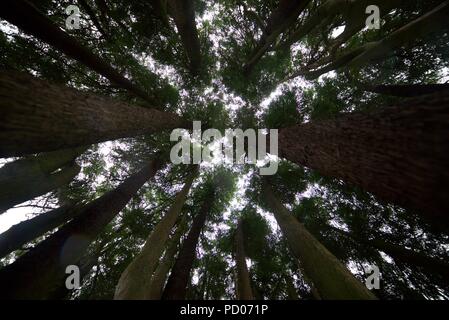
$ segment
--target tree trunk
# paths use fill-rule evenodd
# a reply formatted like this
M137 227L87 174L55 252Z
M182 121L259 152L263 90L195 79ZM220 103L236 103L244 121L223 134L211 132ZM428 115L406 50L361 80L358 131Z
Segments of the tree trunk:
M369 240L358 237L353 234L331 226L329 226L330 229L338 233L350 238L356 242L364 244L372 247L384 252L392 257L396 261L411 265L417 266L426 271L439 275L446 284L449 284L449 264L445 261L435 258L430 257L420 252L404 248L398 245L384 241L378 238Z
M163 112L153 109L138 107L57 85L50 84L45 81L36 79L28 75L5 72L0 74L0 139L0 157L20 156L26 154L50 151L86 145L116 139L181 127L186 124L177 115Z
M70 149L47 153L20 159L5 165L0 169L0 214L13 206L32 199L47 193L69 183L79 173L80 169L74 162L77 156L85 150L85 148L78 148L76 149ZM59 169L60 171L54 172Z
M180 215L182 209L196 174L196 168L195 173L190 176L183 188L176 196L173 204L163 218L156 226L146 241L142 250L139 254L128 266L122 273L117 285L114 298L119 300L142 299L147 299L147 295L150 285L152 276L155 269L163 252L171 231Z
M348 271L346 267L306 230L304 226L295 219L279 201L275 196L269 183L264 180L263 187L263 191L265 198L272 210L276 219L296 258L300 260L304 270L313 282L323 299L376 299L374 295Z
M449 145L446 140L449 135L449 92L442 92L409 100L402 105L376 109L368 113L357 112L341 116L336 119L308 123L280 130L279 135L279 145L281 156L291 161L318 171L321 175L337 178L374 194L381 200L415 210L426 216L438 224L448 224L449 203L446 198L449 193Z
M183 244L176 261L173 267L165 288L162 297L163 300L181 300L185 299L192 266L196 255L196 249L201 231L205 223L207 216L210 211L213 204L213 200L214 196L212 195L205 200L200 211L193 220L191 228L188 235Z
M0 258L1 258L12 252L21 248L22 246L52 230L73 218L80 212L80 208L68 207L62 207L43 213L42 213L35 217L26 221L17 224L0 234Z
M191 72L195 75L197 75L201 67L201 51L199 38L195 20L194 1L192 0L168 0L169 11L174 19L175 23L183 45L185 51L189 60Z
M423 84L425 85L417 84L410 85L380 85L374 86L366 85L362 87L367 91L380 94L393 96L400 97L414 97L429 94L433 94L442 91L449 91L449 84Z
M156 107L154 101L140 88L136 86L117 72L113 67L91 51L82 45L74 38L63 31L49 19L41 13L31 4L27 1L23 0L6 0L0 13L0 17L17 26L26 33L30 34L56 48L68 56L80 62L100 74L114 83L152 104L152 107Z
M13 263L0 270L0 282L2 286L0 293L0 298L7 299L47 299L64 283L66 275L65 270L68 265L77 265L90 244L109 223L125 206L142 186L147 181L154 176L159 166L158 161L150 161L140 171L128 178L114 190L110 191L88 204L77 217L25 254L20 257Z
M174 263L176 254L178 250L180 239L184 232L184 225L180 225L175 233L169 241L169 244L167 249L162 260L156 269L152 278L146 298L150 300L160 300L163 292L164 286L168 276L168 274Z
M242 224L242 220L239 220L235 236L235 258L236 262L237 276L236 290L238 300L254 300L254 296L253 296L250 277L246 262L246 258L244 246L244 236Z

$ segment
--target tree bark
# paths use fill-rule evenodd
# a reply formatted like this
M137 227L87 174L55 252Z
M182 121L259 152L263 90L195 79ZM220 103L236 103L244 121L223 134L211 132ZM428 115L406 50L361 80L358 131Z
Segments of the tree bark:
M146 241L142 250L136 258L132 261L121 275L116 288L114 299L121 300L140 299L148 299L147 295L149 290L153 273L163 252L171 231L181 213L181 210L184 204L194 179L197 173L195 168L195 173L190 176L183 188L176 196L173 204L160 222L156 226Z
M336 119L308 123L280 130L279 135L280 155L291 161L318 171L321 175L337 178L374 194L381 200L415 210L437 224L449 224L449 203L446 198L449 193L449 145L446 140L449 135L449 91L407 100L404 105L379 108L368 113L356 112L341 116Z
M69 183L79 173L80 169L74 162L77 156L85 150L85 148L77 148L57 151L24 158L7 164L0 168L0 214L17 204L30 200L47 193ZM59 168L60 171L56 172Z
M176 261L173 267L162 296L162 300L181 300L185 299L187 289L189 282L191 270L196 254L196 249L201 231L205 223L207 216L211 209L213 204L214 195L212 195L204 201L199 213L194 217L191 228L188 235L183 244Z
M56 150L87 145L120 138L146 134L179 127L185 127L186 123L177 115L156 110L133 106L120 102L57 85L50 84L45 81L36 79L28 75L6 72L0 74L0 119L0 157L20 156L26 154Z
M113 67L91 51L82 45L74 38L63 31L49 19L41 13L31 4L25 0L6 0L0 13L0 17L17 26L26 33L30 34L54 47L68 56L80 62L103 76L115 84L127 90L137 96L147 101L152 107L156 107L154 101L140 88L136 86L117 72Z
M246 262L246 258L244 246L244 236L242 224L242 220L239 220L235 236L235 258L236 262L237 276L236 290L238 300L254 300L254 296L253 296L250 277Z
M149 161L141 170L128 178L114 190L108 192L87 205L77 217L25 254L20 257L13 263L0 270L0 282L2 286L0 293L0 299L48 299L64 283L66 275L65 270L68 265L77 265L90 244L109 223L126 205L144 183L154 176L160 165L157 161Z
M193 74L197 75L201 67L201 48L195 21L194 0L168 0L168 5L170 13L174 20L186 54L190 63L190 69Z
M40 236L44 235L47 232L52 230L73 218L80 212L80 207L62 207L40 214L33 218L20 223L13 226L4 232L0 234L0 258L1 258L14 251L19 249L24 245Z
M296 258L300 260L304 270L311 279L323 299L377 299L374 295L350 273L344 265L333 255L297 221L295 217L291 214L286 209L275 196L270 185L264 179L263 186L263 193L268 204L269 204L282 232L286 238L292 251Z
M372 247L384 252L392 257L396 261L411 265L417 266L425 270L440 276L444 280L446 284L449 284L449 265L447 262L440 259L434 258L420 252L413 250L404 248L396 244L390 243L378 238L372 239L364 239L353 234L331 226L327 226L332 230L353 240L357 243L361 243Z
M168 277L168 274L174 263L176 254L178 250L180 239L184 232L184 225L180 225L175 233L169 241L169 244L167 249L162 260L156 269L152 278L146 298L150 300L160 300L162 295L165 283Z

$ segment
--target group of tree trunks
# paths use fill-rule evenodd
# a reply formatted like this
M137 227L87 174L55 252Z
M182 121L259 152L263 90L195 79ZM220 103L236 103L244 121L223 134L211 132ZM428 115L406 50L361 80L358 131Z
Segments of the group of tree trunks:
M370 192L381 200L417 211L435 224L448 225L449 161L449 91L442 84L418 88L378 86L367 90L406 97L416 96L397 106L381 107L369 112L352 113L330 120L307 123L279 130L280 155L291 161ZM12 72L1 72L0 80L0 157L28 156L5 165L0 170L0 212L56 189L70 182L80 170L74 161L88 146L95 143L188 126L179 116L158 110L131 105ZM66 265L80 264L88 247L145 183L153 177L161 165L159 159L150 159L141 169L115 188L90 203L58 208L16 225L0 236L0 256L4 256L49 231L61 227L9 265L0 270L1 298L44 299L58 296L64 283ZM200 235L214 202L213 190L195 217L177 255L179 241L183 235L186 223L180 213L196 175L196 171L187 180L168 211L150 234L141 252L121 275L115 294L115 299L181 299L185 297ZM263 193L289 245L293 255L301 264L320 296L325 299L376 299L373 295L290 213L276 197L268 180L264 178ZM61 30L26 0L13 0L5 4L0 16L94 70L127 90L152 103L148 94L123 77L107 63ZM371 44L345 62L353 65L384 56L387 45L390 49L410 42L410 34L429 32L440 26L449 5L447 0L431 12L397 31L379 43ZM269 19L258 47L245 68L249 71L281 33L292 24L310 2L282 0ZM199 71L201 59L192 1L169 0L168 5L175 22L193 71ZM428 266L447 277L446 263L376 240L360 240L348 234L347 236L386 252L402 262ZM245 261L244 236L240 221L235 236L235 256L237 267L237 296L242 299L253 299L249 272Z

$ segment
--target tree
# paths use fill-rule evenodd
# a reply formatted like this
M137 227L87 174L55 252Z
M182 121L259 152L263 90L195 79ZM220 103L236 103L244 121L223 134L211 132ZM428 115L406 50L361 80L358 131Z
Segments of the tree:
M182 221L177 228L176 232L170 239L166 250L162 259L156 269L151 279L146 298L150 300L160 300L163 292L164 287L169 273L175 261L176 255L178 251L179 243L182 235L183 235L186 222Z
M180 251L166 284L162 297L165 300L176 300L185 299L186 292L192 266L196 253L196 249L201 231L206 221L207 215L209 214L214 201L214 192L213 190L208 193L208 197L204 199L204 201L200 211L194 218L189 232L183 243Z
M63 224L76 216L80 211L78 207L63 206L65 207L57 208L41 214L33 218L17 224L13 226L1 234L0 235L0 257L3 257L12 252L21 248L22 246L52 230Z
M15 205L37 197L69 183L80 171L80 167L74 163L76 157L86 149L82 147L80 148L63 150L42 154L21 159L8 163L0 169L0 183L1 187L0 198L0 214Z
M178 116L153 109L141 108L105 98L52 84L31 77L27 75L5 72L0 75L0 93L2 97L0 115L3 119L0 125L0 137L2 141L0 152L0 157L17 156L27 154L81 146L124 137L156 132L161 130L182 127L184 123Z
M196 174L196 171L187 180L182 190L178 193L172 206L152 232L146 241L141 253L133 260L122 274L116 288L114 299L146 299L151 285L151 280L155 269L163 253L165 245L170 235L172 229L178 219L187 196Z
M253 300L254 298L252 291L250 278L248 269L246 264L246 260L244 245L244 236L242 224L241 219L238 224L235 236L235 254L237 277L236 283L237 293L237 299L242 300Z
M2 298L25 299L44 299L50 297L60 286L65 280L65 270L67 265L77 265L90 244L110 221L118 214L143 184L154 176L159 166L156 161L149 161L141 170L128 178L118 187L102 196L86 206L77 218L65 225L56 232L11 264L0 270L0 278L4 289L0 294Z
M282 156L296 163L316 170L326 176L337 178L372 193L382 200L416 210L436 223L448 223L446 194L444 181L448 179L449 172L447 167L449 151L443 137L448 134L446 123L448 118L447 94L444 92L409 100L404 105L379 108L368 113L356 112L330 120L313 122L283 129L279 133L280 152ZM422 123L426 123L426 130L422 129Z
M442 260L436 258L430 257L425 254L390 243L377 238L367 240L337 228L330 226L330 230L337 232L345 236L350 238L358 243L365 244L373 247L384 252L389 255L394 259L404 263L411 264L428 270L443 278L446 283L449 283L448 278L449 280L449 264Z
M200 71L201 65L201 51L197 28L196 29L194 0L168 0L167 3L168 9L171 15L172 15L182 42L184 49L189 59L191 72L195 75Z
M264 181L263 186L263 190L266 200L269 204L279 225L289 244L293 253L301 262L307 275L311 278L321 297L325 299L376 299L374 295L349 272L339 261L304 228L304 226L295 219L276 198L268 182ZM320 265L320 268L315 267Z
M8 5L2 10L1 17L25 31L57 48L64 53L77 60L104 76L112 82L117 84L128 90L137 96L149 102L152 107L157 107L153 99L148 96L148 94L125 78L121 75L112 67L102 59L94 54L88 49L79 44L75 39L64 32L38 11L35 6L24 0L8 1Z

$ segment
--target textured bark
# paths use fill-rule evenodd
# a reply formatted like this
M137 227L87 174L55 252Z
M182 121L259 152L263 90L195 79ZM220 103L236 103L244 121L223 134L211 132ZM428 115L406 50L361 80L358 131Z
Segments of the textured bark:
M0 168L0 214L13 206L47 193L69 183L79 172L80 168L73 163L76 157L86 149L84 148L76 148L57 151L24 158L7 164ZM56 172L59 168L60 171Z
M20 257L13 263L0 270L0 282L2 286L0 293L0 299L47 299L58 290L65 281L65 270L68 265L78 265L90 244L109 223L125 206L142 186L147 181L154 176L159 166L158 161L150 161L140 171L128 178L115 189L107 193L88 204L77 217L25 254Z
M194 75L198 74L201 67L201 51L199 38L195 20L194 1L192 0L168 0L167 2L171 16L173 17L184 48L190 63L190 67L191 71Z
M114 299L126 300L135 299L148 299L147 295L148 293L153 273L162 255L171 231L177 220L178 219L196 174L196 173L189 178L181 191L177 195L173 204L160 222L156 226L150 235L147 239L145 244L138 256L131 262L121 275L116 288Z
M242 220L239 220L235 236L235 258L236 262L237 276L236 290L238 300L254 300L254 296L253 296L250 277L248 269L246 263L246 258L244 246L244 236L242 224Z
M449 223L449 203L446 198L449 193L449 145L446 140L449 135L449 92L441 92L433 95L410 99L402 105L376 109L368 113L358 112L341 116L337 119L314 122L279 130L279 146L281 156L291 161L318 171L321 175L337 178L374 194L381 200L415 210L437 224Z
M268 50L270 46L274 43L278 36L293 24L294 24L298 17L304 10L311 0L281 0L278 7L274 10L268 19L266 27L262 36L257 46L250 56L250 59L244 67L245 73L250 73L256 64Z
M201 231L205 223L207 216L210 211L213 204L214 195L212 195L205 200L199 212L193 220L191 228L187 237L183 243L164 290L162 297L163 300L181 300L185 299L187 288L189 283L191 270L196 254L196 249Z
M408 24L397 30L371 46L361 54L352 60L346 67L360 67L374 60L379 60L388 56L396 50L402 47L410 47L417 39L427 37L433 33L441 30L447 28L447 17L449 13L449 1L445 1L434 9Z
M167 249L162 260L156 269L152 277L151 281L146 298L150 300L160 300L162 295L165 283L168 277L168 274L173 265L175 260L176 254L178 250L180 239L184 232L184 226L183 224L178 227L176 232L169 241L169 244Z
M360 282L356 279L342 263L333 255L297 221L295 217L291 214L286 209L275 196L270 185L264 180L263 187L263 193L267 202L271 208L283 234L288 242L291 249L296 258L300 260L305 272L310 277L323 299L376 299L374 295Z
M19 249L24 245L47 232L52 230L73 218L80 212L80 208L70 207L62 207L40 214L33 218L17 224L0 234L0 258L14 251Z
M70 57L78 61L107 78L107 79L150 103L153 107L157 107L153 101L148 94L118 73L113 67L91 51L82 45L74 38L63 31L49 19L42 14L29 2L25 0L7 0L3 2L3 7L0 13L0 17L17 26L26 33L30 34L54 47Z
M364 244L372 247L384 252L392 257L396 261L420 267L422 270L430 272L440 276L446 284L449 284L449 263L440 259L434 258L420 252L413 250L404 248L396 244L390 243L378 238L367 240L350 233L334 227L329 226L330 229L336 232L354 240L355 242Z
M364 89L367 91L380 94L401 97L414 97L422 95L431 94L442 91L449 91L449 84L413 84L411 85L390 85L364 86Z
M0 74L0 139L0 157L20 156L26 154L50 151L86 145L120 138L133 136L186 126L183 120L176 115L156 110L133 106L120 102L57 85L50 84L45 81L23 74L5 72Z

